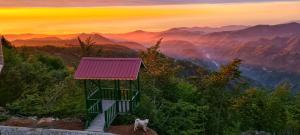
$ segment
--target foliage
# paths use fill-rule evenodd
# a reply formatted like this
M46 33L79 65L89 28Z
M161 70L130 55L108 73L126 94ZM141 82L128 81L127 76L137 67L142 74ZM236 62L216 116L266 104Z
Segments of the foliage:
M231 97L229 92L227 88L230 84L230 82L234 80L239 78L240 76L239 66L241 62L241 60L236 59L227 65L223 66L222 66L219 72L214 72L200 80L201 86L199 86L198 95L198 99L202 99L194 102L196 102L200 103L198 104L208 105L209 107L208 116L208 121L206 127L208 133L211 134L224 134L224 133L230 124L231 120L233 119L229 112L230 112L230 102L229 102Z
M240 115L241 127L242 130L254 129L255 130L273 131L277 131L281 129L283 129L286 124L287 118L287 116L285 108L283 101L282 103L279 96L272 96L268 95L268 93L261 90L253 89L249 89L240 97L236 100L234 106L238 111Z
M5 58L6 64L0 78L0 95L1 105L6 105L13 112L23 115L52 116L62 117L64 116L81 115L84 102L83 97L83 91L72 78L72 71L69 71L64 64L59 58L42 54L33 54L25 56L21 56L15 49L5 47Z
M148 47L146 51L141 52L140 56L143 60L143 61L147 68L146 72L154 78L162 78L172 76L176 74L178 69L177 65L174 65L174 62L169 58L164 55L160 52L159 51L160 44L162 40L161 38L155 45L149 48Z
M5 115L0 115L0 122L4 121L10 118L8 117L10 116Z
M9 49L14 48L14 47L11 42L7 40L3 35L1 38L1 43L4 47L9 48Z
M239 68L242 61L237 59L221 67L218 71L212 72L200 66L184 60L176 60L168 57L159 52L159 48L162 38L155 45L140 53L146 68L141 75L141 100L133 114L121 116L117 117L113 124L132 124L135 118L150 119L149 126L157 131L160 135L197 135L201 134L210 135L237 135L245 131L251 131L260 130L275 133L286 131L291 129L300 130L300 94L294 95L291 91L291 85L287 82L280 84L274 89L257 88L243 82ZM83 89L79 82L75 81L72 76L73 71L81 56L99 56L97 50L102 48L90 48L94 43L91 39L87 39L85 42L78 38L82 48L77 47L63 48L52 47L28 48L14 48L9 41L3 39L5 44L4 51L5 62L6 64L0 77L0 105L5 106L13 112L24 115L29 115L63 117L84 117L85 106ZM137 53L121 48L114 48L104 47L101 52L101 56L112 57L135 57Z
M183 62L178 62L165 56L159 52L159 45L160 41L154 46L149 48L140 54L148 70L142 74L143 97L141 102L135 113L136 117L150 119L150 126L161 134L204 134L213 135L217 134L221 135L226 134L239 134L244 131L253 130L259 130L271 132L281 132L291 127L299 129L299 118L297 114L299 114L299 100L295 100L290 91L291 86L286 83L280 84L274 91L245 87L241 87L247 85L240 79L241 73L238 68L242 61L236 58L228 64L223 66L216 72L210 72L206 71L202 68L190 66L193 63ZM189 72L185 71L188 68Z
M81 53L82 57L87 56L91 55L90 54L90 50L91 52L92 46L93 46L97 43L96 42L95 43L91 37L88 37L85 41L85 42L80 39L80 37L77 38L81 49Z
M164 134L184 134L188 135L195 134L195 135L199 134L204 133L204 123L206 120L205 116L207 108L207 106L199 106L191 103L180 101L176 103L166 102L160 106L160 108L158 114L159 120L158 118L158 123L152 123L161 127L159 131Z

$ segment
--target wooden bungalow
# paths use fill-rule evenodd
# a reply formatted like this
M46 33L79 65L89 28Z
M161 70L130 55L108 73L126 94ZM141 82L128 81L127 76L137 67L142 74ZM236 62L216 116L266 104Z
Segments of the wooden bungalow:
M107 58L83 57L75 73L75 79L79 80L83 80L84 84L86 101L87 117L86 126L88 131L102 131L106 128L108 128L117 115L122 114L126 114L132 112L137 105L139 100L140 92L139 72L141 67L145 67L144 66L141 59L137 58Z

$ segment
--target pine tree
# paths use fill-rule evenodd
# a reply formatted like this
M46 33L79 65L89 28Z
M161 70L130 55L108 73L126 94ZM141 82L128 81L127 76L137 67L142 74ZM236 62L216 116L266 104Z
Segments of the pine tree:
M1 38L1 43L4 47L9 48L9 49L14 48L14 47L11 42L7 40L3 35Z

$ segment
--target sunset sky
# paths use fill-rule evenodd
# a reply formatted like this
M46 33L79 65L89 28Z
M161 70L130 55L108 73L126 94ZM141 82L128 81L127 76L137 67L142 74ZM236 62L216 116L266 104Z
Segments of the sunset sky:
M112 33L119 33L133 31L139 29L150 31L159 31L174 27L212 26L235 25L275 24L293 21L300 21L300 1L280 1L268 0L257 2L259 0L250 0L241 2L241 0L184 0L175 0L171 1L163 0L91 0L87 3L86 0L8 0L0 0L0 15L1 19L0 26L0 34L38 33L43 34L60 34L89 32Z

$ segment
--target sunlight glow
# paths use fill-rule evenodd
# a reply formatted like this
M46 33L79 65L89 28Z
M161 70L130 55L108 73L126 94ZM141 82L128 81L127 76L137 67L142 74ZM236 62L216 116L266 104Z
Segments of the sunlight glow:
M266 2L262 3L239 3L217 4L198 4L176 5L144 6L120 6L84 8L73 8L69 7L63 8L0 8L0 15L1 19L0 26L0 34L16 33L33 33L56 34L78 33L87 32L114 33L126 32L140 29L150 31L158 31L167 29L173 27L180 27L184 26L188 27L199 26L217 26L237 24L245 25L264 24L269 24L284 23L290 21L300 20L300 2Z

